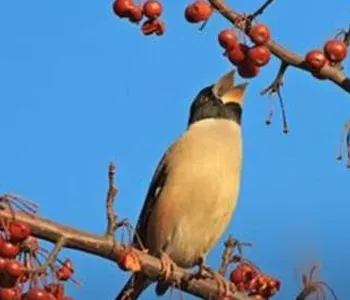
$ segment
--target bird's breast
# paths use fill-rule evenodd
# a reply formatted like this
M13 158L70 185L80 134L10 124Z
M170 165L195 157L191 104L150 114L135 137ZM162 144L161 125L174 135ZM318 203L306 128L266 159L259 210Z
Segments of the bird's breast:
M174 261L184 267L189 267L198 260L199 256L206 254L218 240L229 223L238 198L240 179L242 152L241 131L239 125L234 122L226 120L208 120L196 123L172 146L167 158L167 176L166 183L161 192L150 218L148 236L154 238L156 248L160 248L166 244L170 246L167 251Z

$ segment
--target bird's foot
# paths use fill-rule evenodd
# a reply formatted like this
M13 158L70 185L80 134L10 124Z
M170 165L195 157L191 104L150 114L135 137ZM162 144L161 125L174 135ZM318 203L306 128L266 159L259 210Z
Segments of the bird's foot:
M161 269L160 276L161 280L168 282L169 281L174 282L176 278L175 277L174 272L177 266L176 265L172 260L166 253L162 253L160 258L161 262Z
M206 264L203 258L201 258L198 264L199 270L192 274L192 275L190 279L204 279L211 278L215 280L218 284L219 288L219 296L225 297L229 296L232 286L219 272L215 271L210 267Z

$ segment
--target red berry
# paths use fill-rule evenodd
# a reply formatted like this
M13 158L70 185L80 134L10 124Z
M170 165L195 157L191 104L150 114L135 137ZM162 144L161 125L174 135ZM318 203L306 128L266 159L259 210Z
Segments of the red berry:
M247 58L247 53L249 49L250 48L246 45L242 43L239 43L238 46L231 49L227 52L227 55L231 63L237 66L238 66L244 62Z
M270 60L271 56L271 52L270 51L267 47L263 46L255 46L249 49L247 54L252 63L260 67L267 65Z
M232 30L230 29L226 29L224 30L223 30L219 33L218 38L219 43L224 49L229 50L233 48L238 45L238 41L236 33Z
M259 67L248 60L249 61L247 61L239 66L238 69L238 74L243 78L251 78L255 77L259 74L260 70L260 67Z
M56 276L59 280L64 281L68 280L72 275L74 272L74 271L73 267L72 262L70 259L66 259L63 264L61 268L59 268L56 272Z
M25 300L49 300L49 296L47 292L45 290L37 288L31 288L26 294Z
M0 300L18 300L20 297L20 290L16 288L0 288Z
M249 286L249 289L255 291L266 298L269 298L273 296L280 288L280 281L273 277L268 275L263 274L259 274L252 279Z
M257 45L263 45L267 43L270 39L270 31L266 25L261 23L260 23L252 26L250 30L249 35L252 41L253 42Z
M122 18L128 17L130 9L132 9L135 5L132 0L115 0L115 2L113 4L113 10L116 15Z
M71 259L67 258L69 259L66 259L63 263L62 267L66 268L72 271L73 273L74 269L73 271L73 265Z
M319 50L310 50L306 55L305 60L308 67L314 72L319 72L325 65L327 61L327 60L323 52Z
M166 26L165 28L165 26L164 22L158 19L157 22L157 29L155 33L155 34L159 36L164 34Z
M205 0L197 0L186 7L185 12L185 17L187 21L191 23L195 23L205 21L209 19L213 11L213 9L210 3Z
M326 77L323 75L322 75L318 72L311 72L311 75L315 78L319 79L320 80L325 80L328 78ZM325 66L329 65L329 63L328 59L326 59L326 63Z
M165 26L164 22L159 19L151 19L147 20L142 24L141 29L144 35L152 35L150 34L162 35L165 31Z
M65 268L61 268L56 271L56 275L57 279L61 280L62 281L66 281L71 278L72 274L72 273L69 269Z
M59 300L57 299L62 300L60 299L64 300L64 298L58 298L53 295L49 293L47 295L47 300Z
M129 10L128 19L133 23L138 23L142 20L143 16L143 12L140 6L136 5L133 5Z
M246 280L243 268L236 267L231 273L230 276L230 281L236 284L238 284L242 282L246 281Z
M64 286L63 284L51 283L45 286L45 290L50 294L54 296L55 298L59 299L63 299L64 295Z
M250 298L258 300L266 300L266 298L265 298L261 295L257 293L252 293L248 295Z
M2 257L0 257L0 273L4 270L5 270L7 262L7 259L6 259Z
M13 258L17 256L20 252L20 247L18 244L14 244L0 237L0 256L1 256L5 258Z
M324 46L324 52L327 58L331 61L336 63L340 62L346 58L347 54L347 48L346 44L342 41L340 40L334 39L326 42Z
M10 224L8 229L10 235L11 241L20 242L24 240L30 236L31 232L31 227L27 224L22 222L16 221Z
M143 8L143 9L145 16L151 19L154 19L160 16L161 15L163 10L162 5L159 1L155 0L148 0L144 3Z
M23 275L23 270L24 266L23 265L20 261L14 260L9 260L6 265L6 270L9 275L15 278L17 278Z
M237 285L237 284L242 283L247 284L245 283L249 283L252 279L258 275L258 271L254 265L248 262L242 262L231 272L230 277L230 281Z

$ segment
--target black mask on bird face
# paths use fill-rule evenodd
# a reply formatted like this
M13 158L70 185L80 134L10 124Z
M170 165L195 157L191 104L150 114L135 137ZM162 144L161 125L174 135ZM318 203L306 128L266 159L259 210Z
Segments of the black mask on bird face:
M226 119L234 121L240 124L241 122L244 94L248 83L247 82L234 86L234 71L230 71L219 79L217 83L203 88L198 94L192 103L190 110L188 125L189 126L194 123L202 120L211 118L218 119Z

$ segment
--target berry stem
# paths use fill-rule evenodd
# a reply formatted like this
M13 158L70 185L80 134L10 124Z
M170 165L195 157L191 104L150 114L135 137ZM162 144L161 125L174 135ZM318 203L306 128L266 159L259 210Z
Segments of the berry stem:
M42 265L40 262L37 257L35 253L32 254L35 260L38 265L38 267L33 270L26 270L30 273L34 274L38 274L45 273L48 267L54 264L55 260L56 262L57 256L58 254L65 245L66 243L66 238L62 236L59 239L55 245L54 249L52 250L46 259L46 260Z
M338 148L338 154L336 158L338 160L342 160L343 154L343 149L345 142L346 144L346 148L348 159L348 161L347 166L350 167L350 121L347 121L345 124L341 133L341 136Z
M274 113L274 100L270 98L269 97L270 103L268 115L265 121L266 126L267 125L271 125L272 120Z
M283 128L283 133L288 133L289 129L288 130L287 116L285 107L283 99L281 93L281 88L283 85L283 77L289 65L286 61L281 61L281 64L277 74L275 78L271 84L266 88L262 90L260 94L263 95L267 94L270 95L277 93L277 97L278 96L282 114ZM265 123L271 121L268 117ZM270 116L272 117L272 112L270 112Z

